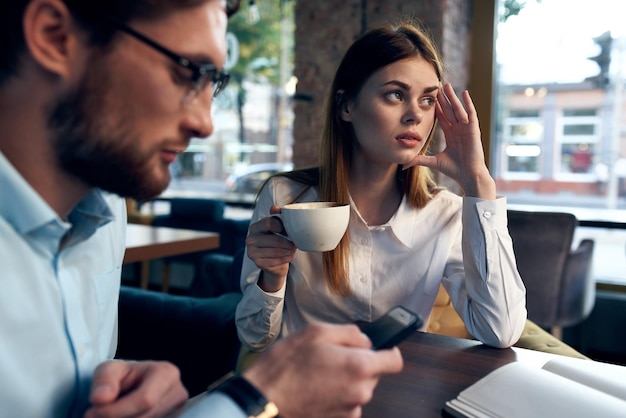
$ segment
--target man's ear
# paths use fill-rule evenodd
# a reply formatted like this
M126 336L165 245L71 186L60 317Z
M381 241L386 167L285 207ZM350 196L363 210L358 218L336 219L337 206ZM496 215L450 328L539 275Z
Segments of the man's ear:
M78 42L75 23L70 12L62 0L31 0L27 6L23 18L23 28L26 47L33 59L44 69L63 78L68 78L75 69L76 50Z

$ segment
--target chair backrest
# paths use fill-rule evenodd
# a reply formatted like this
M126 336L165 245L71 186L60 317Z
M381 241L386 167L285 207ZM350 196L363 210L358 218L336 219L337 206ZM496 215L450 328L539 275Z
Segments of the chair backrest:
M578 223L574 215L567 213L545 212L531 212L508 210L508 228L512 239L519 272L527 290L527 302L528 318L539 325L545 327L555 326L558 321L560 296L562 291L564 273L572 245L574 231Z
M235 309L241 297L240 293L234 292L222 294L217 297L203 298L180 295L174 295L121 285L119 301L119 334L116 358L139 360L167 360L179 367L182 381L192 396L206 390L207 386L234 368L240 345L235 324Z
M219 222L224 218L225 205L224 201L216 199L192 198L175 198L170 200L170 217L176 219L207 222Z
M219 223L217 228L215 231L220 234L220 247L219 252L227 254L234 255L241 249L245 247L245 242L248 232L250 221L246 219L225 219Z
M595 243L590 239L583 239L575 250L569 254L563 278L563 283L564 291L561 292L557 322L555 325L560 326L567 326L574 325L587 318L590 314L595 304L596 292L596 284L592 273L593 255Z

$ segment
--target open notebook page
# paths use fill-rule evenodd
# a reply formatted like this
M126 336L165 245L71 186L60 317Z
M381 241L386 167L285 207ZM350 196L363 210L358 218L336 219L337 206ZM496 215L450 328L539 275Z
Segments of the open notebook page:
M581 418L600 416L623 416L626 409L626 402L615 397L547 371L517 362L513 362L495 370L459 394L458 398L448 402L447 406L469 417L493 417L520 418L544 416L549 417L559 417L563 416Z
M612 395L626 401L626 367L594 361L565 357L558 357L546 363L543 367L544 369L570 379L583 383L587 386L592 387L601 391Z

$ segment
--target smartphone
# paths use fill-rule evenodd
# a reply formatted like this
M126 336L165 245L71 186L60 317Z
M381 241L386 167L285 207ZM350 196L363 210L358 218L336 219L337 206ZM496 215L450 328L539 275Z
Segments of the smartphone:
M393 347L405 339L423 325L423 321L418 315L401 306L397 306L373 322L364 326L361 330L370 338L374 350L385 349Z

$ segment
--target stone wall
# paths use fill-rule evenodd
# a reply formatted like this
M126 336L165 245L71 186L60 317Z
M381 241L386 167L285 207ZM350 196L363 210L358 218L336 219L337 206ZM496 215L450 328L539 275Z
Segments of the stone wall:
M317 164L318 148L323 122L324 101L335 71L344 53L352 42L365 31L386 23L394 23L407 17L419 19L428 27L443 56L446 67L445 80L453 83L457 91L467 88L468 78L471 12L472 0L362 0L326 1L297 0L295 14L295 72L298 82L294 105L295 112L293 161L298 168Z

